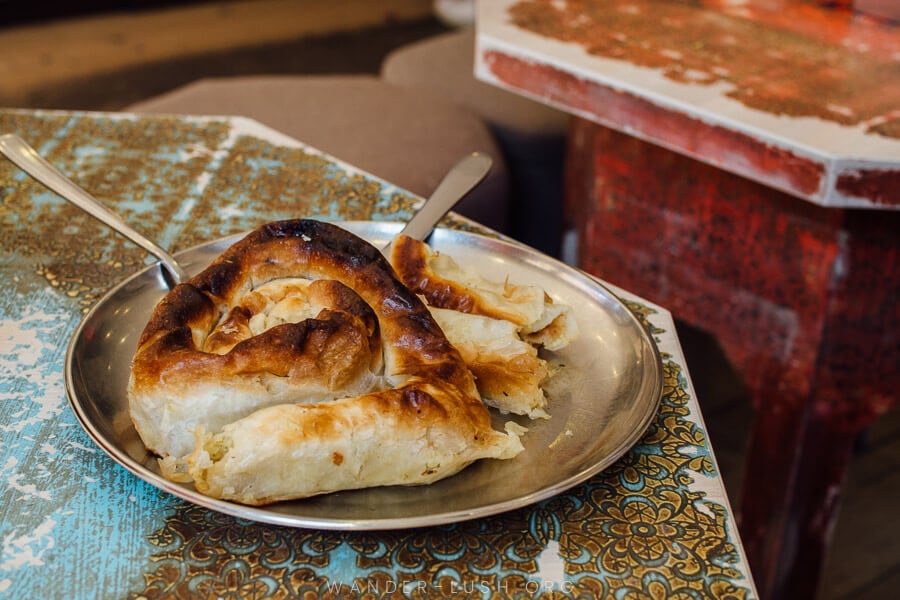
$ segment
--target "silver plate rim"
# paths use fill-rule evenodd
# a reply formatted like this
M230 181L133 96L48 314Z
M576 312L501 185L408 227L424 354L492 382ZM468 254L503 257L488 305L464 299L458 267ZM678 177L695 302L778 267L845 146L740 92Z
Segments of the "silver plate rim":
M67 400L78 422L95 444L116 463L138 478L155 487L190 503L241 519L278 526L345 531L371 531L439 526L492 516L544 501L583 483L615 463L637 443L649 427L659 408L663 389L663 371L662 358L655 341L624 302L599 279L581 270L556 260L512 239L441 227L435 230L436 235L468 236L478 243L503 246L537 257L574 276L586 279L619 305L630 318L654 358L648 362L647 385L653 392L640 400L640 411L629 434L620 440L616 450L591 466L552 483L536 492L466 510L440 511L424 515L408 517L352 519L314 517L301 514L289 514L273 511L265 507L254 507L208 497L187 486L167 480L135 459L101 432L86 410L76 391L77 386L73 367L78 345L93 317L125 287L141 278L153 277L164 290L164 281L159 263L152 263L121 281L105 293L82 318L72 335L66 350L64 375ZM331 221L379 245L385 243L403 227L404 223L389 221ZM175 253L176 260L210 248L220 247L220 251L245 236L246 232L199 244ZM373 230L382 237L370 237ZM197 272L206 266L200 265Z

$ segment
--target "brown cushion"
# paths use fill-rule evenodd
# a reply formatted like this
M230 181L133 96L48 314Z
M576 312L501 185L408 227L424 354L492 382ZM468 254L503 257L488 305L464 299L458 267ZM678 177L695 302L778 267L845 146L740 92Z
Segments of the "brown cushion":
M563 163L566 134L570 117L565 113L538 102L481 81L475 78L475 37L473 28L465 28L406 45L389 53L382 63L381 74L383 79L393 84L430 93L452 101L473 111L489 125L503 153L509 173L511 195L515 200L509 235L550 254L558 255L561 250Z
M381 76L385 81L408 88L425 90L469 108L493 126L509 130L518 135L553 136L565 134L569 117L564 113L540 103L480 81L474 77L475 46L474 29L464 28L406 45L389 53L381 65Z
M508 186L506 165L493 136L482 120L465 108L426 93L414 91L385 82L374 76L354 75L350 76L260 76L204 79L125 108L129 112L151 113L242 116L251 118L413 193L427 197L434 189L450 167L465 155L474 151L484 152L494 158L494 165L487 178L456 207L456 211L494 229L506 232L508 220Z

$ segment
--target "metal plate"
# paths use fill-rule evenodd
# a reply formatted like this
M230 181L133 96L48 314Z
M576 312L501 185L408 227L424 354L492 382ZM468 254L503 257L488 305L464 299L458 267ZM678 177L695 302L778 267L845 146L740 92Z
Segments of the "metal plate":
M560 367L548 386L550 420L513 419L530 429L522 439L526 450L513 460L482 460L449 478L427 486L373 488L336 493L257 508L214 499L198 493L191 484L176 484L160 476L155 457L146 451L129 418L126 391L131 361L138 339L155 304L167 293L157 264L130 277L103 297L80 324L68 348L65 377L68 400L82 426L100 447L123 467L151 484L195 504L242 518L279 525L342 530L375 530L437 525L482 517L525 506L567 490L611 465L638 441L655 414L661 396L662 366L653 340L622 302L592 277L522 245L463 232L438 229L428 243L463 265L476 265L485 278L542 286L557 301L573 306L580 331L578 340L563 350L544 357ZM178 253L178 260L190 274L196 274L241 236L234 236ZM340 224L381 247L401 228L400 223L348 222ZM498 429L511 417L495 413L494 422Z

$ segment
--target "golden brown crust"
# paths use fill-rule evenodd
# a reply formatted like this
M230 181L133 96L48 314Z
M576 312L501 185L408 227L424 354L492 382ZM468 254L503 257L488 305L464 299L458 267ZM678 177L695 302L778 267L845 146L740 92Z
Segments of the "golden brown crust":
M468 313L497 317L492 312L492 307L488 306L478 297L459 282L440 277L429 267L430 250L427 245L407 236L400 235L392 243L391 263L405 285L417 294L422 295L431 306Z
M402 284L378 249L335 225L310 220L292 220L266 224L227 250L203 272L177 287L158 305L140 339L129 388L132 417L148 448L181 462L191 452L191 473L199 489L209 494L252 504L331 491L328 486L294 481L272 488L252 479L245 467L228 467L232 463L244 465L244 458L233 455L245 440L259 438L254 447L278 452L300 454L309 451L306 466L317 465L309 448L333 436L382 436L386 444L401 448L405 443L390 437L418 432L432 450L459 452L452 460L447 455L444 468L428 469L428 481L448 475L475 459L492 456L508 458L522 448L516 437L494 431L471 374L419 298ZM321 291L337 308L320 310L315 317L296 323L281 323L253 336L253 320L262 303L279 302L277 290L264 297L252 295L271 283L284 278L337 281ZM272 402L267 395L290 399L290 385L316 385L333 390L359 377L358 370L380 363L382 351L387 389L344 400L268 409L276 422L253 416L253 411ZM321 469L347 468L353 462L362 473L383 449L363 444L371 454L346 460L349 449L342 447L328 453ZM203 410L225 410L209 423L201 417L190 427L183 422L196 395L205 397ZM345 479L338 489L392 483L383 479ZM411 446L396 454L415 467L418 458ZM185 436L200 426L196 448L185 450ZM350 419L363 405L369 411L360 419ZM380 427L381 421L390 421L393 431ZM172 410L177 423L164 423Z
M248 360L264 360L271 365L301 359L307 348L304 342L311 331L321 330L325 325L294 324L269 334L272 344L267 349L264 344L238 344L224 354L229 360L222 361L201 350L219 319L223 307L233 308L243 293L279 277L301 277L335 279L359 294L368 306L379 306L383 319L387 319L398 374L429 369L437 376L463 386L469 376L463 364L449 358L455 351L448 343L423 304L396 279L383 256L371 245L341 229L317 221L297 220L267 224L230 248L202 273L175 288L156 308L140 339L132 370L137 387L157 385L162 377L178 376L180 370L190 377L196 372L198 360L220 368L224 362L244 363ZM248 345L254 350L249 358L242 351ZM377 325L368 322L366 327L374 329ZM330 332L338 331L336 327L328 326ZM261 362L260 371L269 370ZM239 318L230 313L226 319Z
M282 279L265 284L242 296L206 338L201 348L205 352L223 355L240 342L260 333L264 329L287 322L297 322L300 316L324 321L343 313L348 317L357 317L368 335L370 350L380 356L380 338L377 318L371 308L353 291L337 281L329 280Z
M518 326L526 326L531 319L540 317L547 295L540 289L505 284L493 285L497 290L488 290L471 284L476 283L491 284L484 280L477 282L465 280L466 275L452 259L432 250L427 244L401 234L392 244L391 262L404 284L417 294L424 297L428 305L512 322ZM449 277L438 267L438 263L454 273Z
M523 339L549 350L561 349L577 337L577 326L569 306L556 305L546 292L534 286L513 284L509 282L491 282L456 264L451 258L433 250L425 243L400 234L392 243L391 263L405 285L425 298L428 305L511 322L518 327Z
M411 289L425 298L439 324L475 376L477 385L485 403L501 411L537 418L548 418L548 401L542 387L550 375L549 364L538 355L537 348L553 351L561 349L575 337L577 329L570 307L553 303L553 299L543 290L534 286L514 284L509 281L495 282L483 278L476 271L457 264L453 259L434 250L423 242L401 235L392 242L391 262L403 282Z

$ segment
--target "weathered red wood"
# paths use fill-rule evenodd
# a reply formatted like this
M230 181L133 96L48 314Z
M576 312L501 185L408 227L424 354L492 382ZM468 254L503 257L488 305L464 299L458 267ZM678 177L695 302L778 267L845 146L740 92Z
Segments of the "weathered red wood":
M545 100L590 115L591 119L663 145L669 146L700 160L726 162L728 168L750 178L775 182L787 191L804 196L816 196L824 187L825 169L819 162L784 149L776 148L753 136L687 116L682 112L664 107L622 90L616 90L570 74L550 65L531 63L519 58L497 52L487 52L484 58L492 73L500 80L516 88L543 96Z
M484 11L478 70L490 80L606 126L658 144L821 205L897 208L900 204L897 157L893 149L900 137L900 68L895 58L900 50L897 25L846 10L830 9L822 1L760 2L633 0L618 2L594 0L525 0L509 3L501 25L491 11ZM832 142L843 137L853 141L842 147ZM510 24L519 31L514 35L504 28ZM546 39L560 45L543 45Z
M579 259L583 269L667 307L674 315L715 335L750 389L755 409L739 519L742 536L762 598L814 598L854 438L865 426L896 403L900 373L900 213L820 207L665 149L579 118L573 123L567 170L567 217L579 232Z
M861 169L854 173L846 173L838 176L835 185L836 189L849 196L864 197L869 199L875 204L887 206L895 206L900 205L900 171L887 169L882 170L872 169Z

